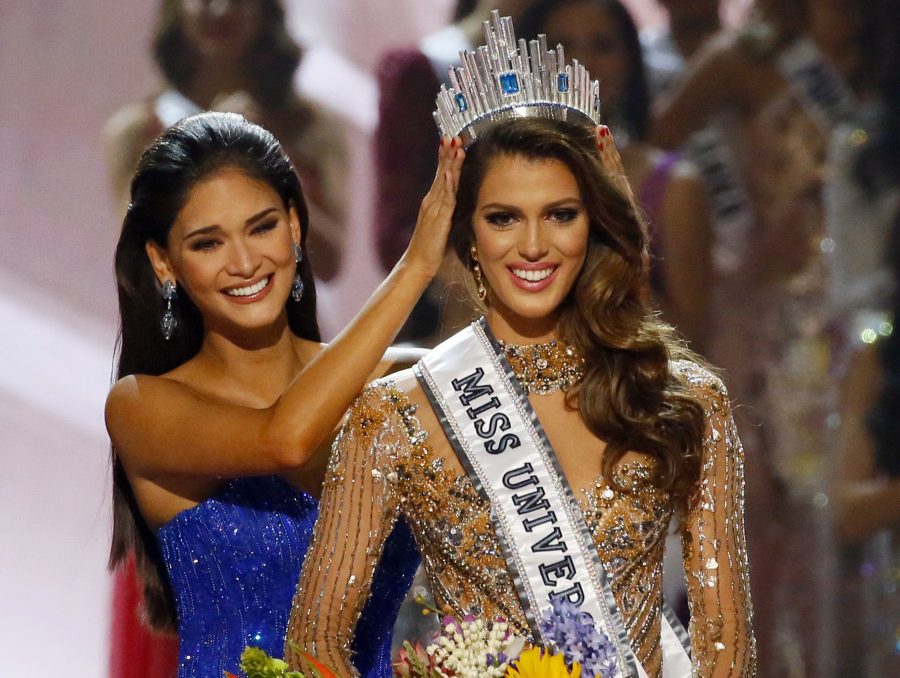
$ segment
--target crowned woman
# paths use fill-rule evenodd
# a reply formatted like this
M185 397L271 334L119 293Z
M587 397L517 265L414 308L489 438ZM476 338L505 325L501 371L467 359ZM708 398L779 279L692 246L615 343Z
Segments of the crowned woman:
M288 631L288 660L300 664L299 646L347 676L353 675L349 647L388 533L399 516L405 517L414 534L438 606L457 615L505 619L515 634L535 646L550 646L548 615L568 606L609 642L610 654L585 668L591 676L750 676L756 669L743 524L743 458L723 383L692 356L645 303L647 241L608 129L599 124L599 87L577 61L567 65L562 45L548 51L546 40L516 41L511 22L496 13L485 27L487 43L451 72L452 88L440 91L436 118L443 134L460 135L466 147L451 235L456 253L468 267L485 316L434 349L412 369L371 385L356 402L333 449L309 563L301 578ZM665 534L679 516L691 614L689 635L669 612L661 594Z

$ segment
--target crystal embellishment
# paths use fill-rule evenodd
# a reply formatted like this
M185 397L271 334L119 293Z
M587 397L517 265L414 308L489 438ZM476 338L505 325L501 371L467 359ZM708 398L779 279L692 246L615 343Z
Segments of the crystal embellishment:
M177 290L175 284L170 279L163 283L161 291L162 298L166 303L166 308L160 321L160 325L163 336L167 342L171 339L178 324L177 319L173 311L173 303L177 298Z
M526 394L531 393L546 395L560 390L565 391L582 380L584 373L584 360L572 345L560 340L552 340L544 343L525 345L506 344L503 340L498 342L511 367L516 378Z
M164 314L161 321L161 327L163 335L166 341L171 339L178 324L177 320L171 311L167 310Z
M294 279L292 283L291 293L291 297L295 302L299 302L302 298L304 292L305 286L300 273L300 266L303 260L303 251L299 244L294 243L295 258L296 266L297 266Z
M292 284L291 295L292 299L296 302L299 302L302 298L305 287L304 283L299 274L297 274L294 279Z
M484 22L485 42L476 51L460 51L460 65L449 70L449 85L443 85L437 97L434 118L442 134L461 137L465 148L472 144L479 135L498 121L526 117L539 117L594 126L600 122L600 103L599 84L577 60L567 63L563 45L549 50L545 34L528 41L516 38L510 17L500 17L499 11L494 10L489 21Z

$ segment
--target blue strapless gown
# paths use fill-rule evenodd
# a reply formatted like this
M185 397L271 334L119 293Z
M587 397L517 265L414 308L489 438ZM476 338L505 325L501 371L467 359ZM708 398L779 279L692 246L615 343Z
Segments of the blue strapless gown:
M275 476L232 479L214 496L195 507L182 512L158 530L157 537L176 600L179 635L179 678L222 678L224 670L238 673L239 658L246 645L258 646L273 656L282 656L291 604L300 572L311 539L318 508L317 500ZM390 678L392 626L420 558L406 523L399 522L386 544L384 555L374 575L372 593L362 613L353 645L356 669L365 677Z

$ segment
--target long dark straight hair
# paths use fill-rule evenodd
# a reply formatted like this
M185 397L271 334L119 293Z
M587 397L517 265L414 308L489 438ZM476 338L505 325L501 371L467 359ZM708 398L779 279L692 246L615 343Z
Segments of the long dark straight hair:
M186 293L177 290L178 325L170 341L165 340L159 327L164 305L159 286L145 249L149 240L165 248L169 231L195 185L223 169L233 168L277 191L286 208L295 207L301 223L301 246L305 246L309 220L305 200L293 165L273 134L234 113L204 113L182 120L158 137L142 154L131 184L131 198L114 258L120 317L116 378L135 374L160 375L170 371L198 354L204 335L203 318ZM109 567L114 569L133 552L144 590L145 615L151 626L159 630L174 630L176 619L173 599L155 537L140 514L134 494L114 447L111 451L113 483L113 528ZM294 335L316 341L320 339L316 316L316 290L308 258L304 258L298 270L306 288L299 303L289 298L286 307L289 325Z
M617 28L627 55L628 63L621 100L617 105L615 110L604 110L604 116L610 119L627 131L629 137L635 140L645 140L649 132L651 102L644 59L637 27L627 8L618 0L538 0L529 6L523 15L518 28L520 35L531 36L547 33L546 26L552 14L556 11L569 6L585 3L597 6L609 12ZM554 36L548 35L550 41L554 41ZM579 58L579 54L571 54L574 58Z
M702 404L690 386L670 370L671 359L698 360L643 301L647 239L646 230L629 200L616 188L602 167L593 128L584 125L538 118L521 118L495 123L469 149L462 169L450 238L457 256L470 268L474 265L469 251L474 237L472 222L480 187L495 157L520 157L535 161L552 160L562 162L575 175L589 219L588 253L581 273L561 308L560 334L585 356L588 368L581 384L567 393L567 402L578 409L588 428L608 445L603 460L603 474L616 484L615 465L631 449L654 456L660 462L656 483L684 507L694 493L700 478L705 421Z
M874 197L881 191L889 192L900 190L900 7L895 0L872 0L864 4L868 56L880 105L880 119L860 157L856 172L858 182ZM886 253L886 262L895 283L889 308L895 328L890 336L878 342L882 387L868 419L874 443L876 465L880 472L893 477L900 477L900 418L898 414L900 410L900 211L894 217Z
M280 109L291 102L293 92L292 83L294 74L302 58L302 50L290 35L287 29L284 9L281 0L252 0L259 4L262 17L262 26L259 34L251 46L244 62L253 88L250 93L267 109ZM161 6L152 47L155 60L167 81L179 89L186 87L190 82L195 72L198 56L182 26L182 0L163 0Z

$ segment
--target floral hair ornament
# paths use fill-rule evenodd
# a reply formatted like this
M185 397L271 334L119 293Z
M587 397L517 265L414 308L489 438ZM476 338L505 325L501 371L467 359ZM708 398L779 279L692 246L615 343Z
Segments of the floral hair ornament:
M464 148L470 146L487 127L500 120L527 117L536 117L583 122L592 125L599 124L601 104L598 81L590 79L588 71L576 59L567 65L563 45L548 50L546 36L542 34L526 43L524 39L516 40L511 17L500 17L498 10L493 10L489 21L483 22L486 44L473 51L460 51L461 66L449 69L450 87L443 85L437 96L434 117L442 135L461 136Z

